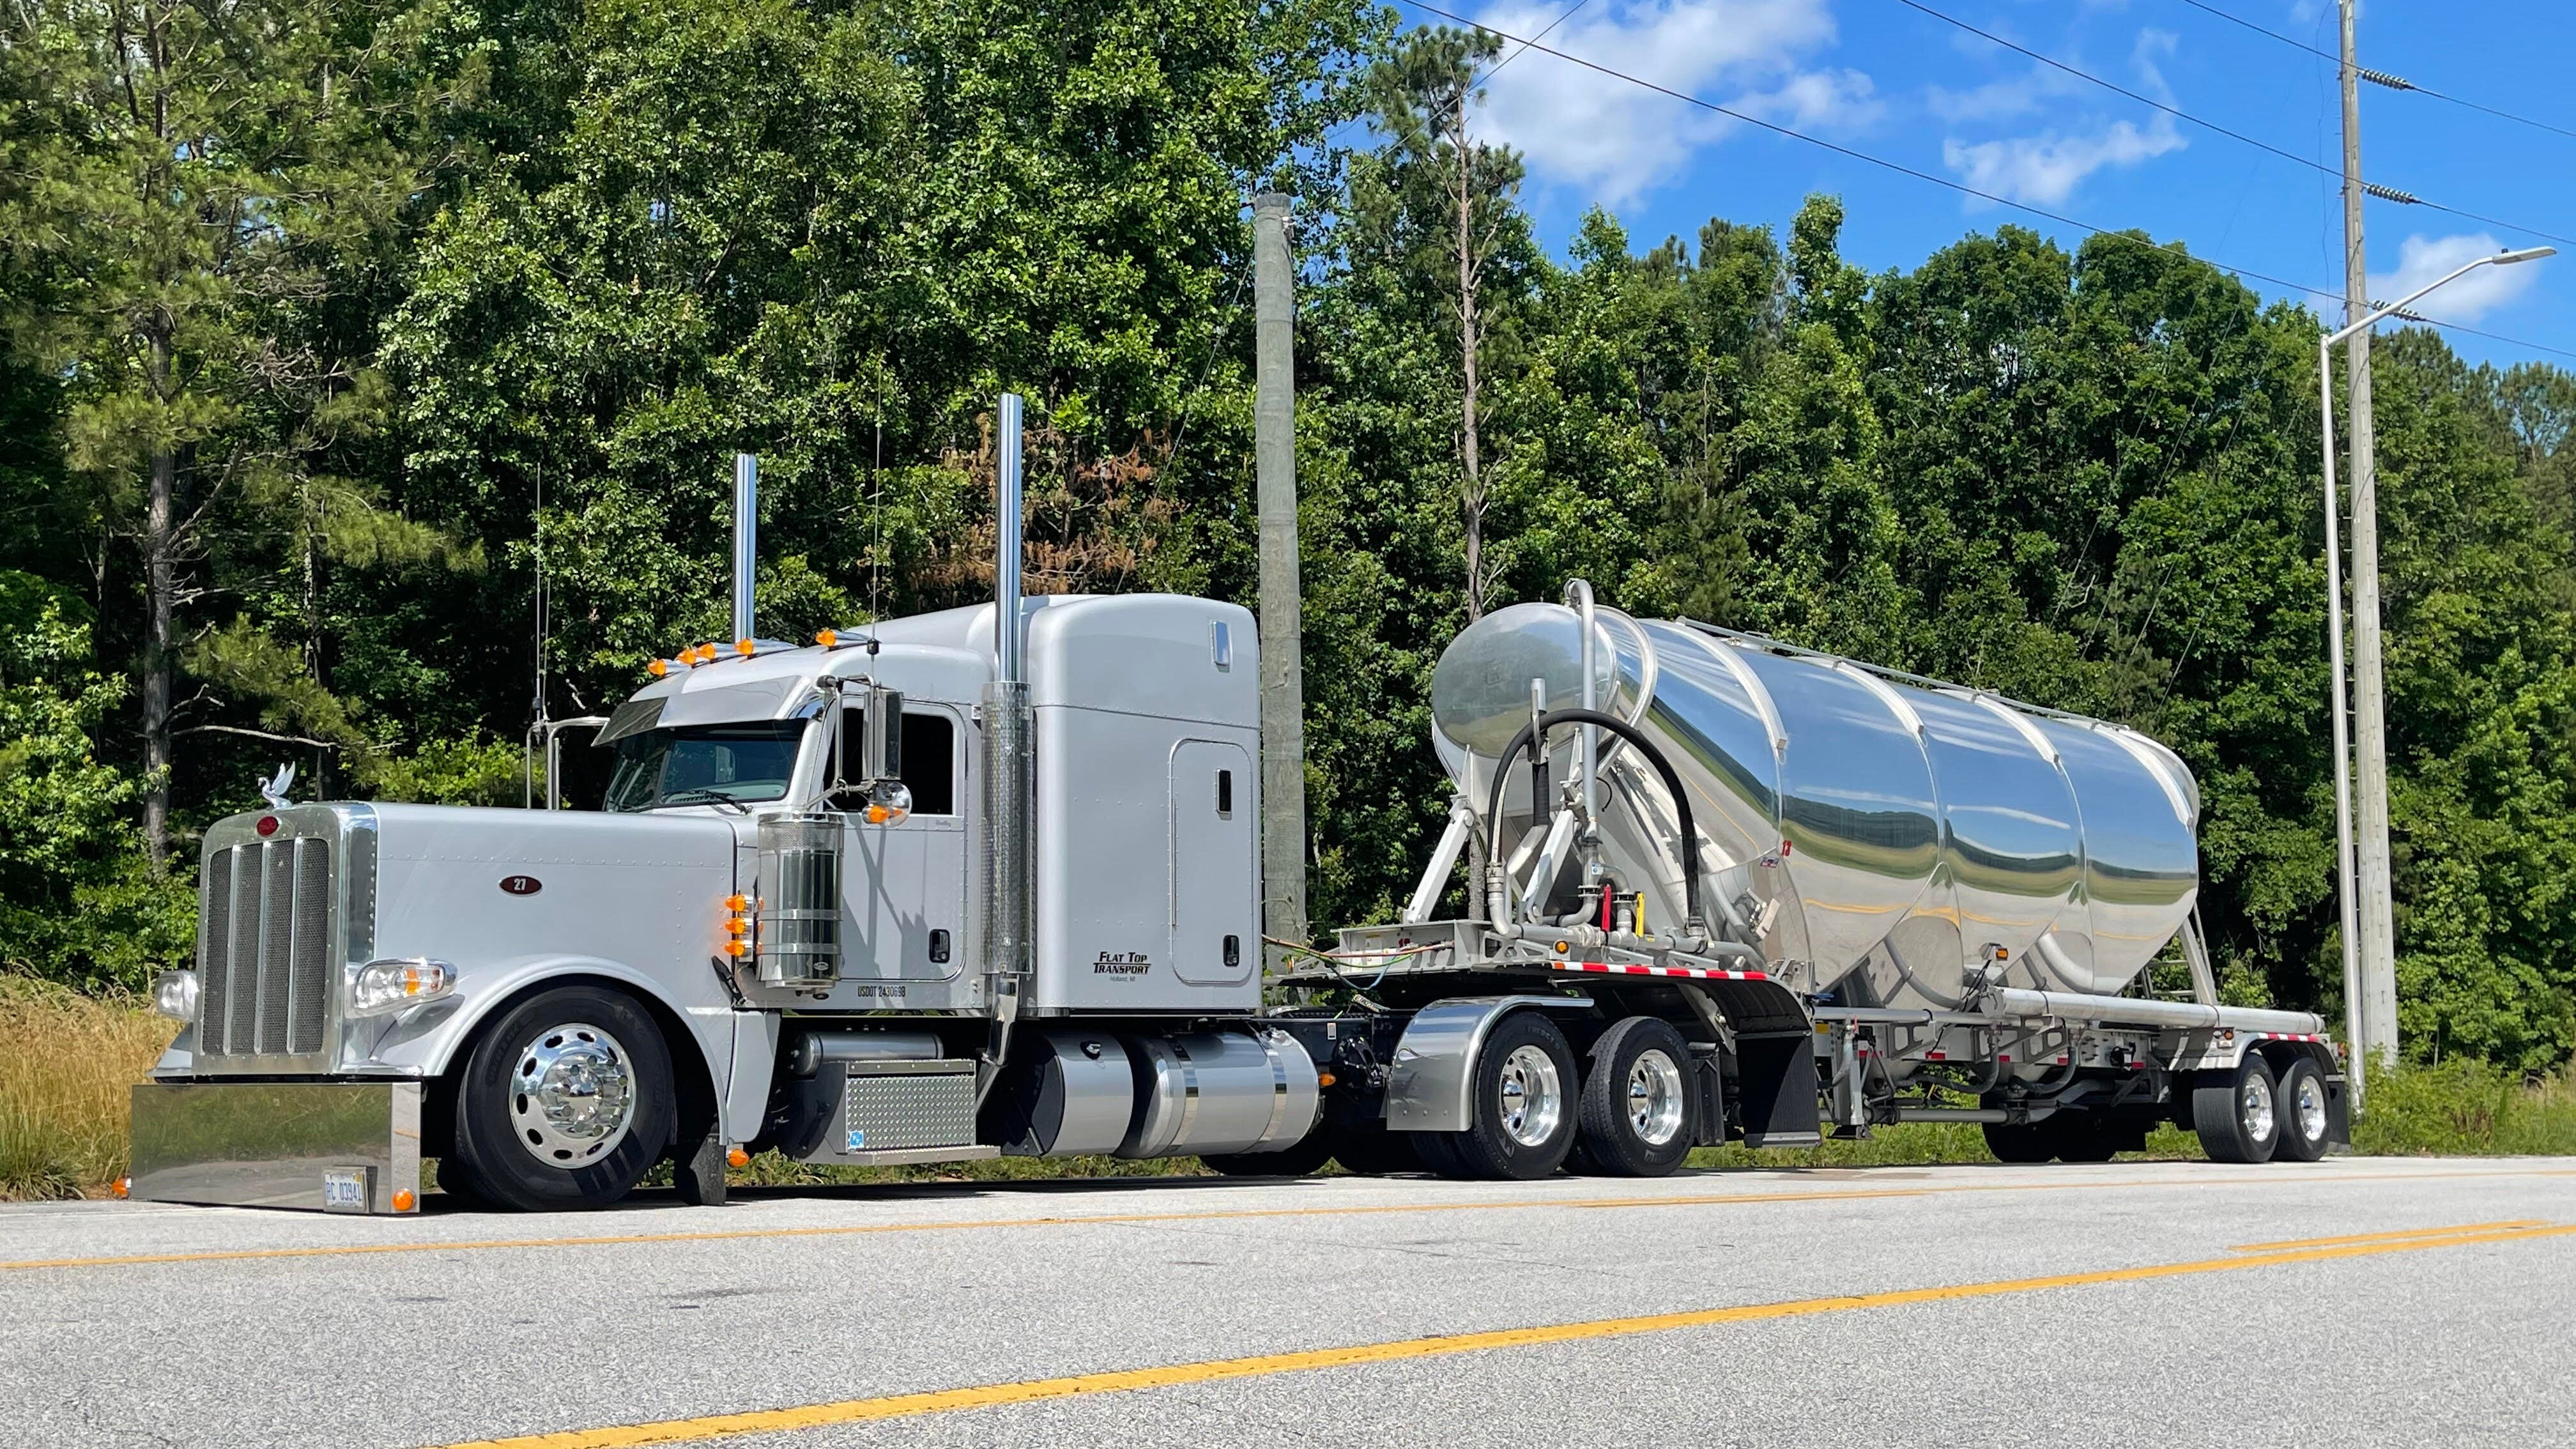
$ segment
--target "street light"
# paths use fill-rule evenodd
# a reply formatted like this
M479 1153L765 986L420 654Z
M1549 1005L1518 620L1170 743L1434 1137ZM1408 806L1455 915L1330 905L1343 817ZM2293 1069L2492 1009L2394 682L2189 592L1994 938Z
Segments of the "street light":
M2329 589L2329 659L2333 696L2331 712L2341 924L2349 1051L2349 1094L2354 1108L2362 1103L2368 1044L2364 1018L2352 825L2352 769L2345 676L2344 629L2330 360L2331 348L2475 269L2490 265L2511 265L2555 255L2554 247L2541 246L2480 256L2393 303L2383 305L2340 330L2322 337L2319 350L2325 542ZM2385 819L2385 758L2373 762L2364 787L2375 792L2382 805L2378 818ZM2371 965L2393 972L2393 961Z

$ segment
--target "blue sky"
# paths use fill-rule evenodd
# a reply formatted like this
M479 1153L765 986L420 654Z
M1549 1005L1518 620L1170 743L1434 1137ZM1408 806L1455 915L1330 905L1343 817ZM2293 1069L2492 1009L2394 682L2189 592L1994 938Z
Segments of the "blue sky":
M1530 37L1565 15L1544 45L1911 167L2105 228L2139 227L2221 264L2340 293L2340 202L2335 178L2060 73L1892 0L1580 0L1437 0L1507 33ZM1966 232L2017 222L2074 244L2082 232L1725 119L1532 50L1492 74L1477 124L1523 151L1531 175L1526 197L1546 239L1560 250L1586 207L1599 203L1621 218L1639 249L1675 233L1690 238L1710 215L1783 228L1808 192L1835 192L1847 205L1846 256L1871 270L1909 266ZM2174 0L1921 0L1932 9L2297 156L2339 168L2339 106L2333 65ZM2362 135L2366 179L2522 226L2576 237L2576 141L2433 99L2364 85ZM2358 18L2361 63L2444 92L2576 130L2576 99L2563 86L2576 67L2576 13L2486 0L2370 0ZM2473 273L2421 305L2426 314L2576 354L2576 244L2561 258ZM2386 301L2482 250L2542 242L2530 232L2373 199L2365 223L2375 295ZM2331 52L2337 41L2332 0L2206 0L2210 5ZM2473 361L2576 360L2456 332L2452 344ZM2285 287L2248 280L2267 296L2335 306Z

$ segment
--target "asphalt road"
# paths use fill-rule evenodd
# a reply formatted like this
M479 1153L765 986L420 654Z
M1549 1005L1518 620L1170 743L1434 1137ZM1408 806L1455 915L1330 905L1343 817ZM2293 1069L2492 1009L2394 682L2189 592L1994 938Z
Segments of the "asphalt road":
M2252 1168L2180 1163L1693 1174L1647 1184L1571 1177L1528 1185L1358 1179L925 1186L767 1194L712 1210L647 1199L605 1215L526 1217L433 1213L400 1222L128 1203L0 1207L0 1444L443 1447L487 1438L576 1449L657 1442L804 1449L878 1444L1471 1445L2576 1445L2576 1161L2342 1161Z

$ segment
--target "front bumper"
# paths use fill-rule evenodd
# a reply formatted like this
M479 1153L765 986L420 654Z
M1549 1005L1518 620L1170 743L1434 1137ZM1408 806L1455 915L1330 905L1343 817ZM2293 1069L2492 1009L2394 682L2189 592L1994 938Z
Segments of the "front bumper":
M132 1156L129 1196L139 1200L396 1214L418 1211L423 1086L417 1081L200 1082L139 1084L132 1089Z

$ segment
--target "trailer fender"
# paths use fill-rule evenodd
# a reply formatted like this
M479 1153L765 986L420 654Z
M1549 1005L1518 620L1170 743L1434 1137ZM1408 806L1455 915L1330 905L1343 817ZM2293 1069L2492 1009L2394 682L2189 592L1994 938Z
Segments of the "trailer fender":
M1536 995L1453 998L1435 1003L1414 1015L1397 1044L1387 1086L1386 1119L1389 1130L1409 1132L1460 1132L1471 1126L1470 1080L1475 1057L1496 1023L1512 1012L1525 1009L1589 1010L1590 998Z
M533 988L585 979L627 989L664 1023L675 1071L700 1073L706 1100L726 1105L727 1129L731 1127L737 1029L731 1004L721 996L710 972L704 1000L671 990L664 982L622 963L596 957L551 955L482 964L462 973L453 993L389 1016L360 1071L432 1078L444 1074L457 1062L483 1022L508 1003ZM690 1082L680 1083L684 1104L693 1093ZM765 1073L759 1090L766 1099Z

